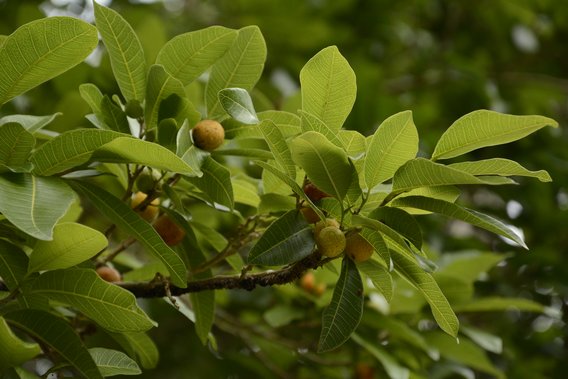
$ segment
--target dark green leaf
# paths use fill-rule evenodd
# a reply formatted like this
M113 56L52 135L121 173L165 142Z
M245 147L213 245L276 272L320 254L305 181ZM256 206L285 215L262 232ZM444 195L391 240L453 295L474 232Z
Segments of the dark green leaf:
M118 375L139 375L141 372L136 362L122 352L114 350L102 348L90 348L89 351L102 376L106 377Z
M127 118L126 113L106 95L104 95L101 101L100 107L102 119L101 121L106 125L112 130L126 134L130 134L131 132Z
M200 170L203 172L203 176L199 178L188 178L186 179L196 186L205 193L211 202L221 204L233 210L234 204L234 200L233 189L231 181L231 176L229 170L209 156L204 159Z
M390 207L378 207L369 214L370 218L377 220L389 226L403 236L419 250L422 248L422 235L420 227L415 218L401 209Z

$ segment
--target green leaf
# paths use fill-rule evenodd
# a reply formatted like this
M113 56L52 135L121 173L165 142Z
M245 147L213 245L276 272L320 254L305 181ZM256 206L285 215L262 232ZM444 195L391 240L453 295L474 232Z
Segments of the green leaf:
M92 161L119 163L135 163L165 170L189 176L196 176L198 172L170 150L156 143L129 137L119 137L97 148L91 158Z
M0 172L7 168L15 172L23 172L31 170L31 165L27 161L35 143L35 139L31 133L27 131L20 124L11 122L0 126L0 141L3 141L0 145Z
M378 261L371 259L363 262L358 263L357 266L359 270L366 274L369 279L370 279L375 287L385 298L389 303L392 298L393 294L393 280L391 275L389 271L381 264Z
M272 153L277 164L282 167L288 176L292 178L296 178L296 169L289 149L284 136L278 127L271 120L267 120L258 125L259 128Z
M358 326L362 316L364 299L363 292L363 286L359 272L354 262L348 258L343 258L341 273L333 293L332 300L328 307L324 310L322 320L322 328L318 346L318 352L320 353L334 349L341 345L348 339Z
M448 217L458 219L510 239L526 249L528 249L522 238L512 228L500 221L487 215L443 200L428 198L421 196L410 196L398 199L392 204L397 206L412 207L426 210L444 215Z
M101 35L110 58L112 69L117 82L124 97L127 101L135 99L140 101L144 101L146 80L146 62L142 46L135 32L125 19L115 11L100 5L94 1L95 20L97 28Z
M69 324L62 319L48 312L37 310L26 309L8 313L4 316L9 324L19 329L32 336L37 340L48 346L66 361L70 363L79 374L87 378L102 378L102 377L86 347L80 338Z
M168 99L171 96L177 96L181 99L185 99L185 90L182 83L177 79L167 73L163 66L159 65L151 65L148 75L148 81L146 89L145 112L145 121L147 130L150 130L158 126L159 118L160 106L164 100Z
M0 316L0 372L3 372L6 368L19 365L31 359L40 354L41 350L39 345L36 343L32 343L26 342L17 337L7 324L5 319Z
M483 147L492 146L509 143L520 139L548 125L554 127L558 127L558 123L554 120L543 116L522 116L503 114L497 112L486 110L477 110L461 117L452 124L440 138L435 148L432 158L434 160L452 158Z
M396 197L397 200L404 197L413 196L422 196L447 201L453 203L457 200L461 193L460 189L455 186L436 186L432 187L424 187L416 188L407 192L401 194ZM416 208L400 207L407 212L413 215L429 214L432 212L421 210ZM368 201L366 205L370 208L373 204ZM390 201L389 205L393 205ZM385 199L381 199L381 201Z
M367 217L359 215L353 215L352 220L353 225L360 225L373 231L379 232L384 239L391 244L397 245L402 251L406 251L410 255L414 255L413 251L409 248L404 239L403 236L389 226L377 220ZM388 260L385 259L389 257L389 253L382 253L380 252L386 249L381 244L380 240L376 241L378 237L365 235L369 242L371 242L375 248L383 258L388 265Z
M482 184L491 185L514 184L515 182L507 178L497 177L477 177L469 173L422 158L417 158L407 162L398 169L394 175L392 192L396 193L408 191L415 188L433 186L442 186L464 184Z
M355 74L347 61L341 54L336 46L330 46L322 50L309 60L300 72L300 76L302 103L302 110L316 116L332 130L339 130L343 124L351 110L355 101L356 93L356 79Z
M338 136L341 141L341 145L345 148L345 150L350 158L356 161L361 159L364 155L366 150L366 138L360 132L353 130L340 130Z
M281 304L273 307L264 313L263 316L264 320L273 328L278 328L290 324L293 320L300 319L305 317L305 313L300 309L285 304Z
M100 90L95 84L89 83L86 83L79 85L79 91L81 96L89 106L98 120L102 122L103 118L103 114L101 108L101 104L103 99L103 95Z
M103 250L107 246L108 242L106 238L103 234L96 230L80 224L67 222L56 225L54 229L53 240L49 241L39 241L35 246L30 258L28 273L46 270L50 270L68 268L76 265L92 257Z
M414 124L411 111L405 111L396 114L386 119L378 128L373 135L368 146L364 164L365 182L369 190L377 185L391 178L402 165L415 157L418 151L418 134Z
M312 131L303 134L293 139L289 144L293 161L303 168L309 178L318 188L340 200L344 198L348 191L353 170L345 151L329 142L322 134Z
M269 120L273 122L285 137L288 137L299 134L301 131L301 120L296 114L288 112L275 110L268 110L261 112L257 113L259 120L262 121Z
M387 225L403 236L419 250L422 248L422 235L420 227L415 218L403 210L398 208L390 207L378 207L369 214L370 218L377 220Z
M111 337L117 341L130 357L135 358L142 368L149 370L156 367L159 359L159 352L155 344L147 334L143 332L131 332L127 333L108 333Z
M407 281L421 293L430 305L434 317L441 329L453 337L457 337L459 325L459 321L443 293L434 279L432 275L424 271L417 263L395 249L391 255L395 265L395 270Z
M237 31L220 26L212 26L207 28L178 35L166 43L160 51L156 59L156 63L162 65L174 77L181 81L183 85L187 85L196 79L209 67L222 57L234 41L237 36Z
M475 343L487 351L497 354L503 354L503 342L502 338L479 329L467 326L462 326L460 329L462 333L469 337Z
M138 375L142 373L136 362L122 352L104 348L90 348L89 351L102 376L106 377L118 375Z
M485 160L465 162L451 164L448 166L477 176L480 175L484 176L488 175L509 176L522 176L538 178L542 182L551 182L552 180L548 172L544 170L532 171L526 169L517 162L501 158L494 158Z
M218 93L223 89L238 87L250 92L262 74L266 57L266 47L264 39L260 30L257 26L248 26L239 30L236 38L231 46L227 51L212 67L210 77L205 90L205 97L207 108L207 114L209 118L217 119L223 116L224 112L219 101Z
M0 104L5 103L11 99L64 72L82 62L98 44L98 35L95 27L77 18L65 17L49 17L28 23L20 27L7 37L0 50L0 99Z
M74 268L72 269L47 271L38 277L34 282L31 290L33 295L41 295L55 301L70 305L78 310L107 330L118 332L145 331L156 325L136 304L136 298L130 292L100 278L94 270Z
M323 135L331 142L336 146L342 149L346 150L343 144L343 140L339 137L338 130L332 128L327 125L320 119L316 116L312 114L305 111L300 110L299 113L301 117L301 131L305 133L311 131L317 132Z
M124 134L108 130L86 129L79 129L64 133L54 138L40 146L31 157L31 162L34 164L33 173L37 175L43 175L47 176L62 172L74 167L79 166L89 161L94 151L105 144L119 137L126 137Z
M486 297L479 299L475 299L469 302L455 305L453 309L457 312L497 312L511 310L516 310L525 312L544 313L548 312L546 307L539 303L527 299L521 298Z
M32 134L41 129L52 122L56 118L64 113L58 112L51 115L39 116L16 114L8 115L0 118L0 125L14 122L19 124L25 128L28 132Z
M101 114L102 118L101 121L112 130L126 134L130 134L131 132L127 118L126 113L106 95L104 95L101 101L100 106Z
M397 362L395 358L390 355L376 344L371 343L362 338L358 334L354 333L351 337L352 340L364 348L380 362L383 366L388 375L392 379L408 379L410 374L408 368L402 366Z
M4 240L0 239L0 276L5 283L9 290L14 290L20 286L27 272L28 260L29 262L27 255L18 247Z
M0 212L11 222L24 232L40 240L48 240L52 239L53 228L59 219L65 214L75 198L73 191L59 178L37 177L27 174L5 173L0 178Z
M479 279L482 274L486 273L492 268L510 256L506 254L497 254L493 252L465 251L466 252L454 252L445 256L444 260L440 262L440 267L437 273L452 276L460 279L466 282L471 283Z
M168 246L163 241L151 225L144 220L126 204L108 192L96 186L76 181L71 183L75 190L89 199L100 212L112 222L137 239L147 250L151 254L162 261L166 267L170 275L171 280L174 285L184 288L186 287L186 269L184 264L180 257Z
M315 243L311 226L305 220L301 214L296 210L290 210L272 223L266 230L251 250L248 257L248 264L275 266L288 264L299 260L310 255L314 248Z
M220 204L232 209L234 206L234 198L233 189L231 181L231 176L229 170L209 156L204 159L201 169L203 173L203 176L199 178L187 178L187 180L203 191L212 202Z
M245 204L255 208L258 208L261 200L258 194L257 186L243 179L233 179L232 182L235 203Z
M259 123L251 98L248 92L241 88L226 88L219 91L218 95L219 101L224 110L235 120L241 123L250 125Z

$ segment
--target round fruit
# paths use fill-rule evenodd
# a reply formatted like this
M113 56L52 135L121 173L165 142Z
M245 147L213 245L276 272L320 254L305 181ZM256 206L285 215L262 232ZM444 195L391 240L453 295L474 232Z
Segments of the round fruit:
M141 105L140 101L134 99L129 101L128 101L125 107L125 112L127 116L133 118L137 119L143 117L144 113L144 111Z
M300 208L300 211L308 223L317 223L320 219L316 212L310 207L304 207Z
M319 296L317 297L322 296L326 289L326 284L324 283L318 283L315 287L313 291L314 295Z
M155 188L156 184L160 179L160 175L158 171L147 167L137 176L135 183L136 187L139 191L147 193Z
M161 202L157 198L151 201L145 208L141 209L136 209L146 198L147 194L140 192L136 192L132 197L131 204L131 208L135 209L138 214L144 219L149 222L153 221L159 212L158 206Z
M314 233L317 237L323 228L330 226L334 227L338 229L340 226L339 222L336 220L331 218L327 218L327 219L319 221L316 223Z
M325 256L331 257L335 257L341 254L344 250L346 246L346 239L344 233L338 228L334 226L325 226L316 236L316 243L321 254Z
M185 236L185 231L180 227L168 216L165 214L161 216L153 223L153 227L163 240L168 246L173 246L178 244L182 241Z
M208 151L212 151L219 147L223 143L225 134L223 126L219 122L212 120L203 120L198 122L192 130L193 140L195 145L199 148Z
M346 246L345 250L346 254L350 257L356 262L362 262L368 260L372 256L374 249L372 245L362 236L358 233L352 233L347 235L346 240Z
M313 273L311 272L307 272L301 277L300 282L300 286L307 292L311 293L315 288L315 277Z
M115 269L111 267L107 266L101 266L97 268L96 267L96 271L99 276L99 277L108 282L120 282L121 280L121 274Z
M322 191L312 183L308 182L304 185L303 189L308 198L313 201L318 201L326 197L330 197L332 196Z

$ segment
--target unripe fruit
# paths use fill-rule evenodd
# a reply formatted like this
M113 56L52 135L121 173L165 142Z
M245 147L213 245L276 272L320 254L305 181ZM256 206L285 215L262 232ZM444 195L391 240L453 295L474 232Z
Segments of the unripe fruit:
M352 233L347 235L346 240L346 244L345 253L350 257L356 262L362 262L368 260L372 256L374 249L372 245L362 236L358 233Z
M144 111L141 105L140 101L134 99L129 101L128 101L125 107L125 112L127 116L133 118L137 119L143 117L144 113Z
M299 210L308 223L317 223L320 219L316 212L310 207L303 207Z
M306 292L311 293L314 291L315 287L315 277L313 273L311 272L307 272L301 277L300 281L300 285Z
M158 172L148 168L146 168L137 176L135 183L137 190L146 193L154 189L156 185L160 178L160 174Z
M137 209L136 212L144 219L149 222L153 221L159 212L158 206L160 203L159 199L156 198L149 203L144 209ZM131 204L131 208L135 209L139 205L146 199L147 195L142 192L136 192L132 197Z
M330 197L332 196L322 191L312 183L308 182L304 185L303 189L308 198L313 201L318 201L326 197Z
M186 234L184 230L180 227L168 216L164 214L157 219L154 223L153 226L156 231L168 246L173 246L178 244L182 241Z
M344 250L346 246L346 239L344 233L338 228L334 226L325 226L316 236L316 243L320 252L324 256L335 257L341 254Z
M322 296L326 289L326 284L324 283L318 283L314 289L313 293L317 296Z
M341 227L340 226L339 222L336 220L331 218L327 218L327 219L319 221L316 223L314 232L315 236L319 235L319 234L323 228L330 226L337 228Z
M212 120L203 120L198 122L192 130L192 134L194 143L198 148L208 151L212 151L221 146L224 140L225 135L223 126L219 122Z
M111 267L107 266L101 266L97 268L96 267L96 271L99 276L99 277L108 282L112 282L112 283L121 281L121 274L115 269Z

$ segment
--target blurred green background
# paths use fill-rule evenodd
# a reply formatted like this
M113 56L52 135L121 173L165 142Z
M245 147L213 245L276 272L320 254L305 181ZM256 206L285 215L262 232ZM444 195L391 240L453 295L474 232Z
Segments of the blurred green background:
M476 290L482 294L522 297L538 301L565 314L568 306L568 196L568 43L568 7L563 0L480 0L476 1L430 0L389 1L383 0L226 0L107 1L100 2L120 12L133 26L142 41L149 61L153 61L161 46L174 35L215 24L236 28L253 24L260 26L267 43L268 57L264 75L254 95L257 110L267 106L293 110L299 106L297 94L299 71L309 58L326 46L336 45L351 64L357 76L358 92L356 104L345 126L369 134L388 116L403 110L411 109L421 137L421 155L429 156L437 139L454 120L471 111L482 108L515 114L540 114L556 119L562 126L557 129L547 128L519 142L469 153L468 159L477 159L499 156L518 161L530 169L547 169L553 178L553 183L544 184L534 180L520 180L521 186L470 190L462 201L508 221L522 229L531 250L527 252L508 246L498 239L481 241L474 230L433 218L424 224L424 233L433 248L444 253L467 249L515 251L513 256L491 272L485 281L477 283ZM272 377L278 368L270 367L253 353L260 340L254 336L244 343L230 333L218 331L223 352L220 356L201 347L189 322L173 310L148 302L162 324L152 334L160 348L161 362L157 369L143 374L144 378ZM566 345L568 330L564 320L541 315L511 311L480 316L479 325L504 339L504 355L491 357L512 378L564 378L568 349ZM53 125L52 130L63 131L89 124L83 116L90 111L79 95L78 85L87 82L95 83L104 93L118 93L107 56L98 49L85 63L5 106L1 113L49 114L59 111L64 113ZM8 34L23 23L48 15L65 14L93 21L92 3L79 0L25 1L0 0L0 34ZM268 305L272 295L265 289L251 293L234 292L224 296L226 331L231 330L232 317L244 318ZM325 377L328 369L351 376L345 367L323 358L318 369L311 360L304 363L307 377L314 372ZM306 310L306 320L319 318L319 311ZM282 367L289 357L282 353ZM267 351L274 347L265 341ZM307 333L304 338L318 338Z

